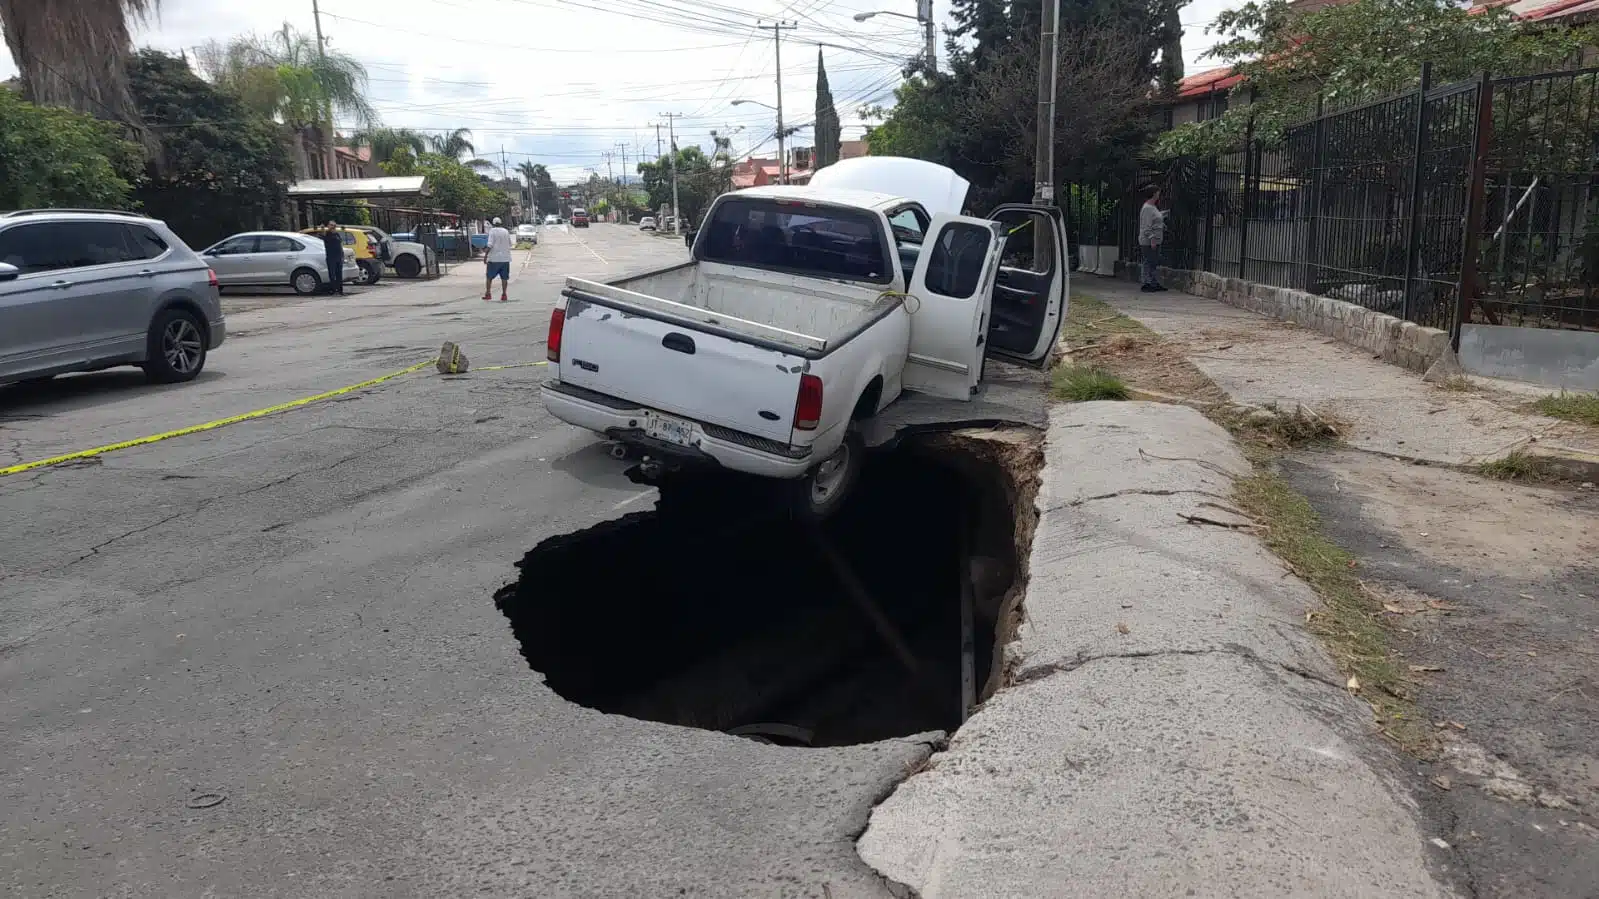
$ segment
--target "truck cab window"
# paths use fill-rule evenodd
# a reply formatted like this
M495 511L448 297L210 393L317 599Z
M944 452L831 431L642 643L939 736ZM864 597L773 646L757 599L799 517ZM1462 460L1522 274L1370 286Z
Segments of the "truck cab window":
M776 199L742 198L719 202L696 245L696 255L704 261L794 272L805 275L885 283L892 281L889 252L882 233L881 219L864 210Z
M957 222L945 227L932 247L924 247L922 251L932 253L924 280L928 290L952 298L963 299L971 297L976 291L982 278L992 234L988 229L975 225Z

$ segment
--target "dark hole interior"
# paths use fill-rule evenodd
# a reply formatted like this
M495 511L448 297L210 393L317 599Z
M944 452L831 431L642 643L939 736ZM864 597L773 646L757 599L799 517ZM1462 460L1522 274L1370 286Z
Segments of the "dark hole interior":
M821 526L794 521L779 503L759 500L765 493L726 475L667 483L655 509L542 542L518 563L522 576L496 594L529 663L560 696L593 709L654 721L739 733L783 745L838 746L955 728L963 721L961 592L977 571L971 669L979 697L992 673L998 600L1015 576L1014 539L1002 471L990 464L986 476L973 476L970 465L951 466L931 453L905 448L871 458L845 507Z

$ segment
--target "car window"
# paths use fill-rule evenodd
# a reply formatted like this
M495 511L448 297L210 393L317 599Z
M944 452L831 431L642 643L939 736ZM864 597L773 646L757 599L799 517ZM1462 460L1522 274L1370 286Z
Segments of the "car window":
M165 240L148 227L137 225L123 225L125 236L136 259L155 259L166 253L169 248Z
M973 224L955 222L943 229L932 249L925 277L927 290L949 297L961 299L971 297L976 291L982 275L992 235L989 229Z
M1049 219L1040 213L1020 210L1007 210L997 218L1005 230L1006 238L1002 267L1042 274L1053 272L1056 263L1055 230Z
M286 253L297 252L303 249L303 245L288 237L273 235L262 235L259 239L256 252L265 253Z
M889 282L893 276L879 218L866 210L826 206L796 201L751 198L723 200L716 208L712 218L705 224L706 234L696 245L696 252L706 261L803 272L828 277L865 280L880 283Z
M126 262L136 258L118 222L44 222L17 226L0 233L0 260L16 266L22 274Z
M212 252L216 255L240 255L254 252L257 237L253 235L248 235L231 238L213 248Z
M900 242L920 244L924 238L928 220L918 207L907 207L889 217L895 239Z

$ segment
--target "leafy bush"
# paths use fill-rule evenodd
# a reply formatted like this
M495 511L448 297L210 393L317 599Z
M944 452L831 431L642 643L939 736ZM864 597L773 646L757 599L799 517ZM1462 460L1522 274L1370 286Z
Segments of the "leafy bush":
M0 209L70 206L97 208L119 208L127 205L131 186L128 177L142 166L142 152L136 144L122 138L117 127L68 109L36 106L23 100L17 92L0 89Z

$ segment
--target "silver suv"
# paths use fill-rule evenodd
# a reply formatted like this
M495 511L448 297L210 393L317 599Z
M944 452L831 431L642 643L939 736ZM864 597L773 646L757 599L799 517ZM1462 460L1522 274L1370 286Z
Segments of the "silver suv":
M141 366L152 381L168 383L192 380L202 371L208 352L222 343L226 332L216 277L203 260L161 222L137 214L99 210L46 209L0 213L0 384L46 379L57 374L130 365Z

